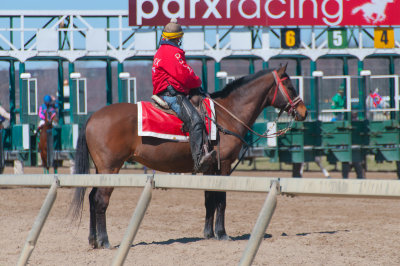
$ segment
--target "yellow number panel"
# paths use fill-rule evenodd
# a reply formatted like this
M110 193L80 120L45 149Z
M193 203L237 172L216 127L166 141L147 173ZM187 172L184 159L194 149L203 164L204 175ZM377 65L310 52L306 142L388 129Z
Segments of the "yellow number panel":
M377 48L393 48L395 47L395 43L394 32L393 28L375 28L374 31L374 47Z

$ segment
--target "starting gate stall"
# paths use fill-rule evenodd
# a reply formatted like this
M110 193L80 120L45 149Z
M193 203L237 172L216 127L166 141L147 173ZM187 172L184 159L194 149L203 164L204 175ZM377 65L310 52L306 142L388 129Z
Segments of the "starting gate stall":
M119 86L118 93L119 102L133 103L137 103L137 95L136 82L136 78L130 76L130 73L126 72L121 72L119 75L119 80L121 85Z
M65 112L70 115L63 119L68 122L55 127L53 127L52 134L53 137L48 139L54 142L47 146L53 147L53 152L49 152L50 156L49 161L51 166L55 161L57 165L61 165L61 161L66 160L73 160L75 152L79 131L79 126L85 123L88 116L87 107L87 79L81 76L81 74L77 72L72 72L70 75L70 83L64 85L64 96L69 95L69 105L64 105Z
M20 124L13 124L8 128L3 129L2 138L3 136L3 154L2 159L6 164L11 163L25 165L29 166L36 165L37 160L36 145L36 140L34 132L37 126L38 120L37 116L38 112L37 85L37 79L32 77L31 73L20 73L20 107L19 111L20 117Z
M358 91L357 84L360 84L360 76L353 77L348 75L336 76L323 76L322 72L316 73L320 80L318 90L319 90L318 105L320 106L319 119L321 122L321 148L323 152L327 157L328 162L332 163L341 162L364 162L367 151L365 148L368 144L367 124L366 120L358 120L358 112L352 112L352 95ZM343 107L338 107L333 104L333 97L342 97L345 101ZM340 96L339 89L343 89L343 94ZM363 98L362 94L357 96L357 98Z
M368 126L369 136L369 153L375 155L375 159L377 162L388 161L400 161L400 125L398 120L399 104L399 75L366 75L366 86L369 93L367 97L367 102L372 99L374 93L379 93L380 97L375 104L376 105L367 104L367 115L369 122Z
M318 120L309 116L307 120L303 122L288 122L289 118L286 114L278 121L283 121L277 123L277 129L282 130L289 126L289 123L292 123L291 128L286 134L277 137L276 146L279 162L292 163L314 162L316 155L317 157L319 152L316 147L320 146L320 137L319 139L320 124ZM302 98L307 107L311 105L311 95L305 95L305 88L311 88L311 83L315 81L312 78L300 76L291 76L292 83L298 91L298 95Z
M315 104L318 108L318 118L321 122L321 147L329 162L334 163L338 161L344 162L348 162L352 161L351 120L348 119L351 108L351 83L350 76L324 76L322 71L314 71L313 75L318 81L318 97L314 97L317 102ZM333 103L333 97L336 97L343 102L343 106L335 106ZM338 93L340 88L343 93Z

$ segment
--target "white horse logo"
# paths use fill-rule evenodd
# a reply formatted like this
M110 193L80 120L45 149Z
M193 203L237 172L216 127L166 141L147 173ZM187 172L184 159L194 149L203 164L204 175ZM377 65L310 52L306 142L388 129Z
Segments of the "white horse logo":
M352 12L353 15L361 11L363 12L363 16L365 20L369 23L371 22L374 24L384 21L386 18L385 10L388 3L392 3L396 0L369 0L372 2L363 4L353 9Z

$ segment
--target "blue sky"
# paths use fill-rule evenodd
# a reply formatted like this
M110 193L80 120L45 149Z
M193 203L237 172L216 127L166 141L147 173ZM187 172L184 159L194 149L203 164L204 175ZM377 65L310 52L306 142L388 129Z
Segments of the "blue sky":
M1 0L1 9L4 10L63 10L121 10L128 10L128 0L60 0Z

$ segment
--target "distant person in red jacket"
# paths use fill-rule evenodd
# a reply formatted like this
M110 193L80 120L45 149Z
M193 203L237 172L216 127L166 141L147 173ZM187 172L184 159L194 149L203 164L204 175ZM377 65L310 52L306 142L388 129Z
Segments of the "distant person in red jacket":
M183 34L182 27L178 24L176 19L171 19L171 22L167 24L163 30L160 46L154 57L152 69L153 95L157 95L162 98L183 122L185 127L189 130L190 145L193 159L195 172L203 172L209 168L215 156L216 151L208 152L203 143L203 130L205 130L204 124L197 111L187 97L191 90L199 88L202 83L200 79L186 62L185 53L180 47Z

